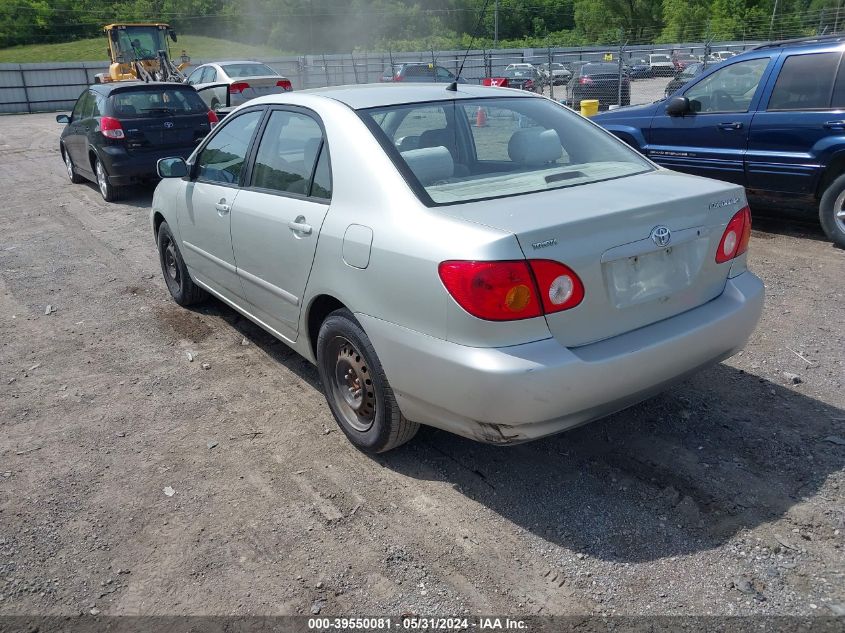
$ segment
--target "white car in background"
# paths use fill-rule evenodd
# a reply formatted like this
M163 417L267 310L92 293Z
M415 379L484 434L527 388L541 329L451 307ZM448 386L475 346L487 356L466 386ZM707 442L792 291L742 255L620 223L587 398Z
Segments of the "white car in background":
M504 70L529 70L536 69L534 65L530 63L512 63L507 66Z
M649 54L648 59L651 74L653 77L662 76L670 76L675 74L675 67L671 56L667 54Z
M227 106L238 106L256 97L291 91L292 85L289 79L281 75L268 65L253 61L223 61L200 65L186 78L186 83L195 87L212 111Z

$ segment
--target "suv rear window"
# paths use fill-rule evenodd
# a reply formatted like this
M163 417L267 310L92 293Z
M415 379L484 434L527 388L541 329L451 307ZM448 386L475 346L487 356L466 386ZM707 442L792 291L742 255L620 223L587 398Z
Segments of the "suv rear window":
M118 117L150 117L203 114L207 112L208 108L194 89L177 87L160 88L144 86L136 90L122 90L111 95L109 99L112 113Z
M424 204L431 206L467 202L555 189L612 179L650 171L653 167L636 152L574 113L546 99L534 98L487 98L391 106L361 110L360 114ZM480 108L486 115L486 126L476 127Z
M809 110L830 108L834 82L841 55L840 51L823 53L795 55L787 57L782 67L768 104L768 110Z

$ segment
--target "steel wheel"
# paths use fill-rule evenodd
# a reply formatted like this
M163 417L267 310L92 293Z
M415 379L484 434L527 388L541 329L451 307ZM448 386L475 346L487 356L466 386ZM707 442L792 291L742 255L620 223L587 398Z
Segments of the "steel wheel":
M171 239L167 239L164 254L164 267L167 278L180 290L182 286L180 270L179 269L175 245Z
M360 432L367 432L372 426L376 416L377 406L370 373L366 360L349 340L341 336L336 336L328 345L328 358L333 359L334 369L330 377L329 391L339 411L349 426Z

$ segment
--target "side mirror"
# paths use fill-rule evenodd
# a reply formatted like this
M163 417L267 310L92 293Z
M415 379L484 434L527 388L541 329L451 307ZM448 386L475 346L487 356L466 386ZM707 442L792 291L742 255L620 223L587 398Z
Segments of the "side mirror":
M670 116L683 116L691 112L689 100L687 97L682 96L672 97L666 107L666 114Z
M65 114L60 114L56 116L56 121L59 123L65 124L69 124L70 123L70 119L69 115Z
M156 168L158 176L163 179L168 178L182 178L188 175L188 168L186 162L182 158L176 157L158 159Z

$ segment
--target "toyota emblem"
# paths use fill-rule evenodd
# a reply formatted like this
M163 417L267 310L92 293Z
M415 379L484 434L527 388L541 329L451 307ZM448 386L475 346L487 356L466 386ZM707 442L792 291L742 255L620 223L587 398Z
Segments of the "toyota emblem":
M168 129L171 128L173 128L174 124L173 122L167 121L168 122L164 122L164 127Z
M652 229L650 236L653 242L660 247L664 247L668 245L671 239L671 232L668 227L660 225Z

